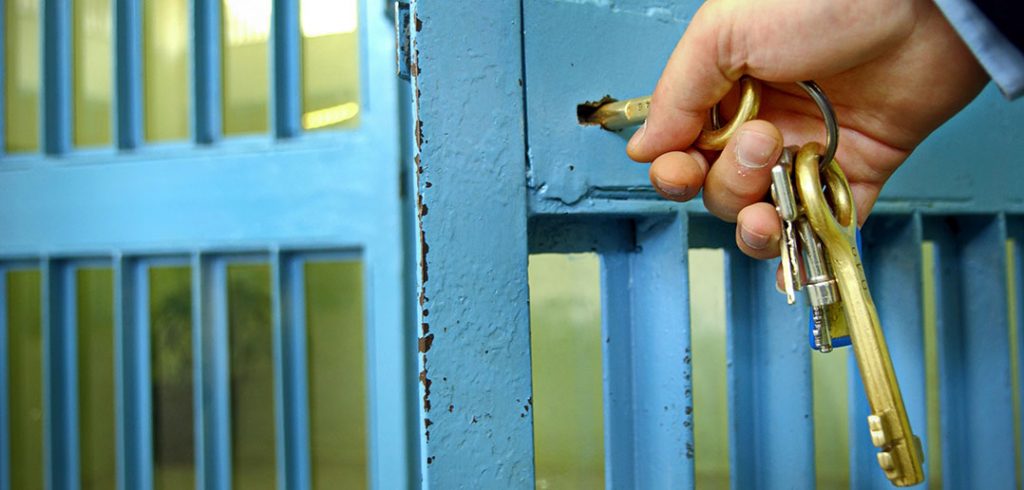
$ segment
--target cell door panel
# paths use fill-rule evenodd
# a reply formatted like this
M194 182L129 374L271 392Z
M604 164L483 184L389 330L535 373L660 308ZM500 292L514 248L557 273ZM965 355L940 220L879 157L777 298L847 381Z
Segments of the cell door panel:
M404 488L415 482L413 428L409 426L414 342L404 336L406 278L397 78L394 73L394 34L387 1L201 0L174 2L63 2L16 0L3 3L5 84L0 159L0 300L4 305L0 327L0 488L205 488Z

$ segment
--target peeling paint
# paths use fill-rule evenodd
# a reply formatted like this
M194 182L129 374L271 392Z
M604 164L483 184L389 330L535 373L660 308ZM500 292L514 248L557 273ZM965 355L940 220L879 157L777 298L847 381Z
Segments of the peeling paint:
M427 372L425 369L419 372L419 379L424 389L423 397L423 407L425 412L429 412L431 407L429 397L430 393L430 389L432 382L427 376Z
M424 354L428 352L432 345L434 339L434 335L432 333L419 338L419 352Z

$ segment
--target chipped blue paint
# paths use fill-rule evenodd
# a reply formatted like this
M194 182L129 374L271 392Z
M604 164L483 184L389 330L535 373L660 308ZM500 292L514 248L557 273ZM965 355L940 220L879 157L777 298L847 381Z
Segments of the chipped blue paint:
M528 335L523 325L522 202L526 203L530 252L596 252L602 256L605 347L606 480L610 487L642 487L678 444L687 442L686 417L676 417L670 431L651 438L635 410L646 401L636 391L634 359L659 354L659 346L634 343L637 309L654 306L633 304L621 294L637 276L642 236L633 225L684 219L684 244L727 249L729 388L732 488L814 486L815 479L810 360L805 337L806 310L786 307L774 292L774 263L759 264L737 254L732 227L709 218L700 202L668 203L651 191L645 166L630 162L623 152L629 133L612 133L577 124L576 105L608 96L626 98L650 92L669 54L700 2L651 0L530 0L498 2L482 9L414 1L413 85L419 160L421 344L423 415L420 462L426 487L531 487L529 470L518 467L532 460L530 433L507 403L528 389L529 364L522 339L507 344L517 352L497 359L479 353L497 335ZM926 442L920 287L922 223L970 213L1023 213L1024 202L1015 186L1024 179L1014 142L1024 140L1024 127L1018 125L1024 106L1009 104L990 86L965 112L937 130L916 152L885 189L867 226L873 241L868 269L916 433ZM867 485L885 482L873 459L875 450L863 448L863 404L850 403L854 481ZM980 440L958 428L943 426L943 445L947 454L961 455ZM658 475L680 488L692 487L692 466L686 460ZM486 406L500 415L482 421L458 410L467 404L472 413ZM956 386L961 366L947 369L943 386ZM973 378L968 388L992 394L993 387ZM968 274L983 289L996 279ZM676 379L664 385L685 393L687 384ZM991 367L1008 370L1008 359L990 360ZM660 365L664 375L680 366L670 363ZM1006 164L964 165L976 160ZM946 265L958 272L964 261ZM638 464L639 454L656 455ZM510 457L509 447L526 452Z
M529 488L534 485L529 317L527 282L527 222L523 96L520 6L517 0L490 1L485 9L472 2L412 2L412 76L418 169L419 299L421 448L420 461L424 488Z

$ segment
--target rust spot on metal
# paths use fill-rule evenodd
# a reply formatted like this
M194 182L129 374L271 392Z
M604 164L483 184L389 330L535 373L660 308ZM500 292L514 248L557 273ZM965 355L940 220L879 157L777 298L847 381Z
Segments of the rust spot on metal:
M423 407L425 412L430 412L431 404L429 398L430 392L431 380L427 377L427 373L426 369L419 372L419 380L424 387L423 400Z
M428 430L426 431L425 432L425 438L428 443L430 439L430 431Z
M432 333L419 338L419 352L424 353L428 352L430 350L434 337Z
M428 279L428 267L426 257L429 252L429 246L426 242L425 233L421 226L420 233L420 264L421 286L421 307L425 301L425 286L424 286Z
M423 309L422 312L422 316L424 317L428 317L429 315L429 309Z
M597 109L606 104L618 101L609 95L606 95L597 101L586 101L577 105L577 116L579 124L584 125L600 125L600 123L593 120L593 117L597 110Z
M429 466L434 461L434 457L430 456L432 457L427 457L426 462Z
M421 148L423 143L423 130L422 132L423 125L421 120L417 119L415 125L414 133L416 142L417 148Z
M428 206L424 204L421 203L419 207L420 216L422 217L427 215L429 211Z
M476 424L478 422L478 418L475 416L473 416L471 422L472 424Z
M689 459L693 459L694 457L694 448L693 443L689 442L686 445L686 458Z
M429 332L429 324L426 322L422 322L421 325L422 334L425 335Z
M450 413L452 413L454 409L454 405L450 404L448 407L449 414Z
M425 428L429 428L433 423L430 418L425 418L424 421L424 426Z
M414 13L414 20L415 28L416 32L420 32L422 28L423 24L421 19L419 19Z
M685 414L689 415L692 414L693 410L692 406L686 406L684 412L685 410Z
M530 408L531 407L527 404L528 405L524 405L524 409L528 412Z
M425 188L431 188L433 184L430 182L428 181L424 183Z

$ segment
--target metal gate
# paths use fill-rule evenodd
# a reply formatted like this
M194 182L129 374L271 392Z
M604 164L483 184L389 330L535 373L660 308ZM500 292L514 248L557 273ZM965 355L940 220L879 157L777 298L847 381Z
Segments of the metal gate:
M328 2L304 0L154 2L135 0L4 0L0 5L5 36L0 62L5 89L0 169L0 360L0 488L110 488L140 489L177 487L153 476L163 463L154 444L181 439L188 447L181 456L190 476L177 484L209 489L246 488L307 488L342 481L365 481L377 488L403 488L415 481L414 375L414 340L402 331L406 322L398 90L394 69L394 35L387 1ZM177 331L157 328L154 301L168 269L182 281ZM321 480L317 474L336 469L317 460L322 445L355 457L354 480ZM239 392L236 361L248 355L261 360L249 377L270 388L264 404ZM168 344L180 342L182 357L170 360L184 372L181 393L165 391L160 376ZM352 311L332 311L332 318L356 318L350 323L312 326L313 295L318 304L345 305ZM309 83L335 84L339 78L355 89L327 102L311 97ZM322 359L356 359L348 365L364 380L313 370ZM235 324L257 316L267 327L250 346ZM81 321L101 309L112 326L86 330ZM237 419L234 403L259 405L260 418ZM155 59L174 50L179 71L159 71ZM236 303L237 284L253 285L255 302ZM311 57L325 43L344 46L337 57ZM255 480L237 468L246 458L261 466ZM245 455L250 445L271 455L264 464ZM237 100L254 90L260 103L238 109ZM82 298L98 283L104 303ZM254 431L262 435L242 448L235 443ZM316 425L324 413L334 425L330 431ZM98 89L106 99L97 106L89 91ZM166 394L183 403L164 404Z
M807 347L806 310L787 307L774 290L776 264L751 261L734 249L732 228L710 217L700 204L663 202L650 190L645 168L626 160L626 136L579 125L576 105L608 95L623 99L647 93L699 2L510 0L479 3L413 1L410 26L417 157L421 466L424 485L433 488L527 488L535 485L529 296L526 264L530 253L597 252L601 261L604 457L605 484L611 488L688 488L694 486L694 445L689 292L687 251L696 248L725 249L730 478L732 488L810 488L816 486L811 352ZM938 130L889 182L864 230L866 267L912 423L931 452L925 463L941 461L943 485L952 488L1011 488L1018 484L1020 408L1019 320L1010 321L1011 304L1020 304L1020 261L1022 225L1022 106L1007 103L991 86L963 113ZM854 366L850 365L850 471L852 488L888 488L863 427L868 408ZM924 270L933 271L937 333L939 421L928 424L924 337Z

